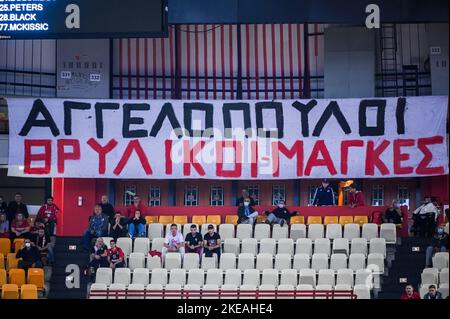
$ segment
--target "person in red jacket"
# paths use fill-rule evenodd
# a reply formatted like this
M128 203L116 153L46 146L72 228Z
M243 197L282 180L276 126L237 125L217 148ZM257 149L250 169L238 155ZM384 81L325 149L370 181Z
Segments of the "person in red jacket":
M129 205L126 210L126 217L131 219L134 218L135 214L136 211L140 211L141 215L141 216L145 216L146 210L146 208L144 204L143 204L139 195L134 195L133 200L133 204Z
M349 186L348 201L347 200L348 204L351 208L353 208L361 206L365 206L364 195L362 191L358 190L357 191L357 187L355 183L353 183Z
M401 297L402 300L410 299L414 299L416 300L421 299L419 293L414 291L414 289L412 285L409 284L405 286L405 293L402 294Z
M57 223L57 215L60 211L58 207L54 204L53 200L54 200L52 196L48 196L45 204L41 206L36 217L37 219L41 219L48 230L49 235L52 236L54 235L55 226Z

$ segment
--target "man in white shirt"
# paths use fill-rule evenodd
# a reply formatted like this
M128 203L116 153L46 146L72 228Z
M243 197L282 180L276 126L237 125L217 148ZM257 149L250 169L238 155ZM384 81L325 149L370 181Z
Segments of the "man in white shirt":
M424 197L424 203L420 206L413 212L414 226L414 231L415 235L418 232L421 237L424 237L426 232L429 237L433 236L436 226L436 222L438 218L440 213L439 209L435 206L431 197Z
M180 253L182 258L183 258L185 252L183 235L179 232L176 224L172 224L170 228L170 231L166 234L164 244L164 246L162 250L163 260L164 258L166 253L171 252L176 252Z

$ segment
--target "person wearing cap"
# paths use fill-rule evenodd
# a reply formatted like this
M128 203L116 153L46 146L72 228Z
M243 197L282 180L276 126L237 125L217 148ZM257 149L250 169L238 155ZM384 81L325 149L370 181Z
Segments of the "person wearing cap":
M185 238L186 252L189 253L196 253L200 255L201 257L202 251L203 239L202 234L197 231L197 225L193 224L190 227L190 233L187 234Z
M205 257L212 257L214 253L217 254L218 260L220 259L221 249L221 240L220 236L215 230L213 225L209 223L208 227L208 231L204 236L204 249Z
M327 179L322 179L322 185L316 189L314 196L314 198L312 204L314 206L332 206L336 204L336 197L334 191L330 185L329 184L329 180Z
M358 207L362 206L365 206L364 195L362 191L361 190L357 190L357 187L355 183L353 183L349 186L349 190L347 202L351 209L352 208Z

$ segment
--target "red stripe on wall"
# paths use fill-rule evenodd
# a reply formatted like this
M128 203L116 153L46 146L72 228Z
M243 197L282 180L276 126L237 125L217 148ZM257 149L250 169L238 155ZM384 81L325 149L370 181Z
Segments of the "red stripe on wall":
M262 25L263 31L263 58L264 78L264 85L265 99L268 99L268 79L267 60L267 52L266 33L266 24L264 24Z
M136 49L135 47L136 53L136 98L139 99L140 99L140 57L140 39L135 39L136 45Z
M293 63L292 44L292 25L290 24L288 24L288 32L289 58L289 66L290 86L290 98L293 99L294 99L294 92L293 88L294 84L293 77Z
M208 34L207 29L207 25L203 25L203 36L204 58L204 81L205 91L204 95L205 99L208 99L208 81L209 83L208 76L208 41L207 36Z
M259 99L259 65L258 60L259 62L258 55L258 25L256 24L254 24L254 42L255 62L255 79L256 95L256 99Z
M145 83L145 99L148 99L148 60L148 43L149 39L147 38L145 39L144 40L144 61L145 67L144 71Z
M302 60L301 41L301 25L299 24L297 24L297 44L298 62L298 74L299 94L299 98L302 98Z
M122 44L123 39L119 39L119 98L122 99L123 99L123 82L122 84L123 76L123 42Z
M247 96L248 99L251 99L250 82L250 49L249 30L249 24L246 24L245 33L246 53L246 61L245 59L246 68Z
M233 75L234 77L233 70L233 28L230 24L228 27L229 33L229 51L230 71L230 83L231 99L234 99L234 82Z
M195 25L194 27L195 51L195 72L196 92L196 99L198 100L200 99L199 84L199 56L198 29L198 25Z
M285 99L285 83L284 56L284 31L283 24L281 24L279 25L280 29L280 53L281 69L281 73L282 91L282 99Z
M187 62L186 69L187 91L187 99L190 99L190 32L190 27L191 26L187 25L187 32L185 32L186 38L186 58Z
M157 99L157 79L156 54L156 38L153 38L152 44L153 48L152 47L153 63L153 98L156 99Z
M213 98L216 99L217 99L217 92L216 73L216 30L216 26L214 25L212 25L213 30L212 37L212 57L213 85Z
M220 39L221 46L220 51L221 49L221 63L222 81L222 99L223 99L227 98L225 96L225 70L224 51L224 25L221 25Z
M161 38L161 57L162 75L162 95L164 100L166 97L166 63L165 61L166 57L165 52L165 41L167 41L163 38Z
M132 84L131 71L131 39L130 40L128 37L127 42L128 62L127 60L128 64L128 99L131 99L132 92L131 88Z
M171 97L172 99L175 98L175 93L174 76L174 42L175 40L173 28L169 28L169 41L170 61L170 65L171 85Z
M275 41L275 35L274 24L271 24L271 31L272 51L272 66L273 86L273 99L276 99L277 96L276 91L276 60Z

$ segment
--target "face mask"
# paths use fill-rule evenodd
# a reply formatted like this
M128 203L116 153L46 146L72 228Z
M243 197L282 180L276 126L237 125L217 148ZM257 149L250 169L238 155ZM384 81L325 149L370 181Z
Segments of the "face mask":
M250 203L248 202L244 202L244 206L247 206L245 207L249 206Z
M284 208L284 204L278 204L279 209L280 208Z
M441 235L445 232L444 231L442 228L439 228L437 231L438 234Z
M29 243L25 243L25 245L27 248L31 247L31 244Z

